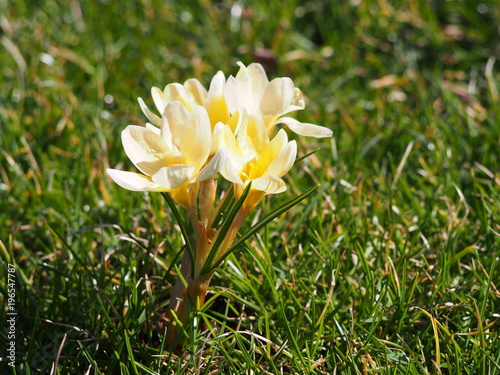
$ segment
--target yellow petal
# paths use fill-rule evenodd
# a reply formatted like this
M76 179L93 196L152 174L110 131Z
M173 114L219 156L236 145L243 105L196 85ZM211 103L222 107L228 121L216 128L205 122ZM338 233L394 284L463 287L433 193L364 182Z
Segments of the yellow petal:
M229 112L224 93L225 78L223 73L220 70L213 78L211 82L206 101L204 106L207 110L211 123L212 127L219 122L227 123L227 121L229 118Z
M229 118L226 123L230 128L232 130L233 134L237 134L240 128L243 121L242 121L245 116L245 113L244 108L242 111L238 110L233 113ZM226 104L227 106L227 102L226 100Z
M262 176L272 162L274 160L278 157L287 144L288 140L285 130L281 129L276 135L266 146L263 150L258 159L253 169L251 174L251 178L256 178Z
M234 135L228 125L222 123L218 123L214 129L214 132L212 136L211 151L212 154L217 152L223 148L227 147L228 158L234 161L235 166L240 167L241 163L242 153L239 145Z
M191 165L195 167L196 171L199 171L206 161L210 153L211 141L211 129L210 120L204 107L196 105L190 114L181 103L175 101L168 104L165 110L165 115L168 120L169 127L174 143L177 147L185 164Z
M166 107L170 102L177 101L181 102L186 108L189 112L196 105L196 101L193 95L182 85L178 83L169 84L165 87L163 99L164 106Z
M258 157L269 142L266 126L260 116L250 115L244 120L240 129L237 137L241 152L244 156L246 160L251 160Z
M280 153L269 165L269 166L262 176L272 176L281 177L289 171L293 165L295 161L297 153L297 146L295 141L291 141L286 145Z
M207 97L207 91L203 86L198 80L193 78L194 79L189 79L184 83L184 87L191 93L195 100L196 104L200 105L204 104Z

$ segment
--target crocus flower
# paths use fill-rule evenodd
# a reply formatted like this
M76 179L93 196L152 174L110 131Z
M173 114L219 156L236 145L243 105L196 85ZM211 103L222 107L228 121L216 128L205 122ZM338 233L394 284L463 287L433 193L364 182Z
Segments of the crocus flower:
M219 71L212 79L208 92L197 79L189 79L182 85L178 83L172 83L167 85L163 91L156 86L151 89L152 98L159 113L163 113L165 107L172 101L178 101L182 103L189 112L197 105L203 106L207 111L212 128L219 122L227 123L235 131L239 122L239 111L229 112L224 94L225 78L223 72ZM161 118L152 112L146 105L142 98L138 98L140 106L143 112L153 124L160 126L161 122Z
M261 64L255 63L250 64L247 68L239 61L240 70L235 77L230 76L227 81L224 89L227 105L230 113L246 110L248 114L262 117L267 129L268 134L272 134L275 127L278 123L282 123L288 126L291 130L300 135L318 137L316 138L329 137L333 134L330 129L317 125L306 123L302 123L290 117L282 117L287 113L305 108L304 100L301 90L294 86L293 81L287 77L275 78L270 82Z
M296 141L289 142L285 131L281 129L272 140L269 140L266 127L262 119L258 116L249 115L244 121L236 137L229 126L219 123L214 130L214 142L227 147L228 156L220 172L225 179L235 184L237 196L241 193L248 183L252 183L250 192L244 204L243 209L250 210L267 194L277 194L286 191L286 185L281 177L289 171L296 158L297 150Z
M209 158L212 134L209 116L205 108L196 104L190 113L181 102L173 101L166 105L161 121L161 129L149 124L145 127L130 124L122 133L122 142L127 156L143 174L112 169L107 170L108 174L118 185L129 190L138 191L167 191L181 205L193 207L196 201L195 193L190 194L190 185L210 178L218 172L224 162L226 154L226 149L221 147L215 155Z

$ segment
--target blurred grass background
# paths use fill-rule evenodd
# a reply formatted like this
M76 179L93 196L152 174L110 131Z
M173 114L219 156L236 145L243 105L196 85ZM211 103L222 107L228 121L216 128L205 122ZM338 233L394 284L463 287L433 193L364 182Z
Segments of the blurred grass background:
M164 373L279 373L500 374L500 273L498 269L500 253L500 112L499 108L500 6L497 1L286 1L129 1L0 1L0 237L1 269L0 298L6 306L6 264L16 264L17 353L15 373L149 374ZM168 298L168 287L175 277L169 268L182 242L161 196L124 191L105 176L105 167L134 170L123 151L119 134L126 125L146 122L136 102L139 95L152 104L149 88L196 77L206 85L217 70L236 75L236 61L264 63L270 77L290 76L308 99L306 108L295 117L332 128L333 140L299 139L299 153L305 154L320 146L322 150L295 166L288 179L290 192L269 200L256 215L319 182L322 191L275 222L231 258L214 279L199 334L192 333L187 355L180 358L163 351L163 334L154 330L154 313ZM5 354L6 334L0 335L0 368L10 371Z

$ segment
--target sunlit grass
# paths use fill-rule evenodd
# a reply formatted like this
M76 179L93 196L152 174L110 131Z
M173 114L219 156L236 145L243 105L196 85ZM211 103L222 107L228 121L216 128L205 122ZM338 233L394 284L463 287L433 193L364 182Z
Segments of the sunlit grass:
M500 374L499 320L500 316L500 163L499 142L498 5L492 1L403 2L396 6L384 1L342 2L243 2L221 1L60 2L1 1L0 30L0 245L2 281L9 263L16 265L17 352L15 373L48 373L57 365L58 373L130 374L185 373L276 373L359 374L374 372L393 374ZM267 62L270 77L289 75L308 98L307 110L296 115L300 120L328 126L335 132L333 140L297 139L302 154L321 149L295 165L288 177L289 191L266 201L245 226L246 230L274 207L320 183L317 193L275 220L235 251L214 278L204 307L198 314L198 332L190 328L184 357L165 352L165 333L157 330L155 311L167 304L182 240L162 196L124 191L105 176L105 167L133 170L123 152L119 134L126 125L146 122L135 99L140 95L150 104L149 88L196 77L204 83L219 70L235 75L237 60ZM5 355L6 335L0 335L0 370L10 371ZM0 282L0 298L5 302L6 286Z

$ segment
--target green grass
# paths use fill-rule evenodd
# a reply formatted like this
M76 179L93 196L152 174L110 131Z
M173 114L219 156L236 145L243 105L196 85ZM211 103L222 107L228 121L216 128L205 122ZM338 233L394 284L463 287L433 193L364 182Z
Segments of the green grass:
M245 373L338 374L500 374L500 101L499 97L500 9L496 1L344 1L314 1L302 2L240 1L27 1L0 1L0 278L0 301L7 307L7 263L16 266L16 374L56 374L240 374ZM269 76L290 76L308 98L307 109L296 114L298 119L330 127L335 132L333 140L297 139L302 156L319 147L320 151L298 163L288 176L289 192L266 201L245 226L319 181L322 187L305 202L278 218L229 257L212 282L207 302L198 316L199 331L189 329L186 355L178 357L165 351L165 334L155 329L155 311L166 304L183 240L161 195L129 192L113 184L104 172L107 167L134 170L123 151L119 134L126 125L145 123L136 100L139 95L152 104L149 88L196 77L206 85L218 70L235 75L238 60L248 63L262 57L262 48L272 52ZM6 356L7 324L0 335L0 372L11 372Z

